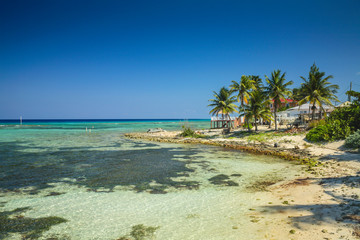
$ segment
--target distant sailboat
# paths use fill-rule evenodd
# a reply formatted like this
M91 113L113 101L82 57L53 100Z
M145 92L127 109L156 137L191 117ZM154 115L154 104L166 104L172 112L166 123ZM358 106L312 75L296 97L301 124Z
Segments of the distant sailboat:
M22 116L20 116L20 125L22 125Z

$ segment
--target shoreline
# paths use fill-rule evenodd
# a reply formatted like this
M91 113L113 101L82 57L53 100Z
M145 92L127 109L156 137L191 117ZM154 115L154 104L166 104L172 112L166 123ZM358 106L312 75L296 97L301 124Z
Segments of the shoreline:
M128 133L123 136L132 139L170 143L191 144L204 144L234 149L255 154L276 156L296 163L305 165L304 171L300 171L292 181L282 181L267 187L274 201L255 207L254 212L255 216L266 219L270 217L277 220L270 224L267 222L265 226L266 232L264 239L295 239L299 240L318 239L360 239L360 154L347 151L342 146L344 141L322 144L313 144L306 141L304 132L297 133L275 132L262 128L259 133L248 134L244 131L233 131L228 134L223 135L220 130L208 130L196 131L205 138L179 137L180 131L164 131L153 133Z

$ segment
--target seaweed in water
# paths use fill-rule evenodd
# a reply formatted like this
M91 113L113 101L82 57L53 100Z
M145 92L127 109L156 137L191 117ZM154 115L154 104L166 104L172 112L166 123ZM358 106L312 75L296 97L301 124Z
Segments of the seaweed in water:
M129 235L121 237L118 239L116 240L139 240L154 239L154 237L155 231L160 227L153 227L149 226L149 227L142 225L144 224L140 224L138 225L132 226L132 230Z
M212 184L217 185L234 186L239 186L239 184L233 181L229 180L230 179L228 175L222 174L218 174L220 175L217 175L209 179L208 179Z
M247 186L246 189L252 192L267 191L268 191L268 187L277 183L283 180L277 176L269 176L264 179L260 179Z
M4 237L5 238L8 234L13 233L20 233L23 239L36 239L40 237L44 231L48 230L54 225L66 222L68 220L58 217L54 216L39 218L27 218L20 214L31 208L18 208L12 211L0 212L0 239Z

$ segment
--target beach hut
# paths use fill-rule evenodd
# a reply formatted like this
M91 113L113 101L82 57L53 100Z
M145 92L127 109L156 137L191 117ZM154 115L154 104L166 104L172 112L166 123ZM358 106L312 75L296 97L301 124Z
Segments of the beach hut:
M238 122L236 118L237 117L230 116L226 114L223 114L221 110L216 116L212 116L211 119L210 128L213 129L230 128L234 128L238 126Z

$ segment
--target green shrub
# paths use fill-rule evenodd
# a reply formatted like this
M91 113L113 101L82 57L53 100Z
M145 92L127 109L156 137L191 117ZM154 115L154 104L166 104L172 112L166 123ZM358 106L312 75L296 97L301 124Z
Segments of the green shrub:
M307 133L306 138L307 139L312 142L329 141L330 139L329 133L327 125L321 125L317 127L312 129Z
M317 127L310 130L306 136L306 138L310 141L314 142L327 141L332 141L344 139L350 135L351 134L351 130L350 128L345 121L335 120L326 124L317 126Z
M195 131L190 128L191 127L182 126L183 131L180 135L180 136L185 137L191 137L195 135L196 134Z
M340 120L346 122L346 123L350 128L352 132L357 131L355 130L360 129L360 120L359 122L360 116L360 105L356 104L352 104L352 105L348 107L338 108L333 111L330 115L327 120L327 122L331 122L336 120Z
M345 146L351 148L360 148L360 129L358 130L354 133L348 137L346 138L345 142Z
M243 127L244 129L248 129L248 125L249 126L251 130L253 127L251 123L244 123Z
M185 126L182 126L183 130L183 131L180 135L180 136L185 137L201 138L203 138L206 136L204 135L198 134L193 130L189 127Z
M348 126L346 121L342 120L333 120L335 121L330 121L327 125L329 131L330 141L345 139L347 137L351 134L351 131L350 126Z
M326 123L327 122L323 119L321 120L314 120L309 123L309 128L311 129L316 127L320 125L325 125Z
M352 104L351 106L335 109L326 120L315 121L310 124L310 127L314 127L306 136L307 139L314 142L325 141L332 141L336 140L345 139L351 134L360 128L360 104Z

